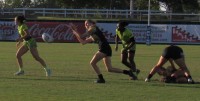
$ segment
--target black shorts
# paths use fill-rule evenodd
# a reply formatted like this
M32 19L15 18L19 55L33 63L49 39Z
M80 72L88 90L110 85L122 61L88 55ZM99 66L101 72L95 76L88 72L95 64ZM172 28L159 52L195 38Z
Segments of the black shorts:
M105 56L112 56L112 50L110 46L111 45L102 45L99 47L99 51L105 54L107 55Z
M180 47L171 45L171 46L165 48L162 54L163 57L167 59L173 58L172 59L174 60L182 58L184 58L184 54L182 49Z

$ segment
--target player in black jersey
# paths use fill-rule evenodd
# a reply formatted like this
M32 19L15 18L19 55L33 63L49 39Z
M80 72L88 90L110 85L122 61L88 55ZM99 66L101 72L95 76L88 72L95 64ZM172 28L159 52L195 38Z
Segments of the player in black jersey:
M150 72L148 76L145 80L147 83L153 75L169 60L169 63L170 61L172 67L175 69L174 63L172 62L175 62L180 68L180 70L182 70L187 78L188 79L188 83L194 83L194 81L193 81L189 71L185 63L185 59L184 54L182 48L179 47L174 45L169 45L171 46L166 47L163 52L157 64L157 66L156 64ZM175 76L177 75L171 75L172 78L176 78Z
M96 73L97 73L98 77L97 81L94 82L98 83L105 83L105 81L101 72L100 71L98 66L97 65L98 62L103 59L103 61L108 72L123 73L133 78L131 79L136 79L136 77L131 71L118 69L119 68L114 68L111 63L111 61L112 51L110 46L107 40L100 29L96 26L96 22L95 22L91 20L86 20L85 23L86 33L85 33L81 35L77 30L76 25L75 27L72 23L71 26L71 28L73 32L73 33L81 44L83 44L83 45L91 42L95 42L98 43L99 49L96 54L95 54L90 62L91 65Z

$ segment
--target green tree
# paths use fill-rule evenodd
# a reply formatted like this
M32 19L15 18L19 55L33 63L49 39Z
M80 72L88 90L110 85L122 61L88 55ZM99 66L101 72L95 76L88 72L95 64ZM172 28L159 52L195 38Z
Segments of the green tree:
M31 2L32 4L31 0L21 0L21 3L22 7L31 7Z

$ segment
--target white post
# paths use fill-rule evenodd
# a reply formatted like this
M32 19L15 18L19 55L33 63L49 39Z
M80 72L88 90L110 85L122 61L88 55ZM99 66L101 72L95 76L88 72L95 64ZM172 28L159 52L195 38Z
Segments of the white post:
M150 0L149 0L148 5L148 26L150 26L150 17L151 13L150 15L151 12L150 9L151 11L150 6L151 6L150 2L151 4Z
M151 27L150 22L151 18L150 20L151 14L151 10L150 7L151 5L150 2L151 4L150 0L149 0L148 5L148 22L146 36L146 45L150 46L151 44Z
M134 2L133 0L130 0L130 17L133 18L133 10L134 4L133 6Z

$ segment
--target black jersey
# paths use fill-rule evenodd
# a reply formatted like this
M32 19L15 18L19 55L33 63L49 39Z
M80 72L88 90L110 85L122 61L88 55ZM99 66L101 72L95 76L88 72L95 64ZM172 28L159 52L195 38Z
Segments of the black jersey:
M103 32L97 27L96 26L94 30L92 34L91 32L91 37L93 38L96 43L98 43L99 49L99 51L107 55L107 56L111 56L112 55L112 51L110 46L107 40L103 34Z
M182 48L179 47L174 45L169 45L171 46L166 47L163 52L162 55L164 58L168 59L172 58L174 60L181 58L185 57L184 56L184 54Z

